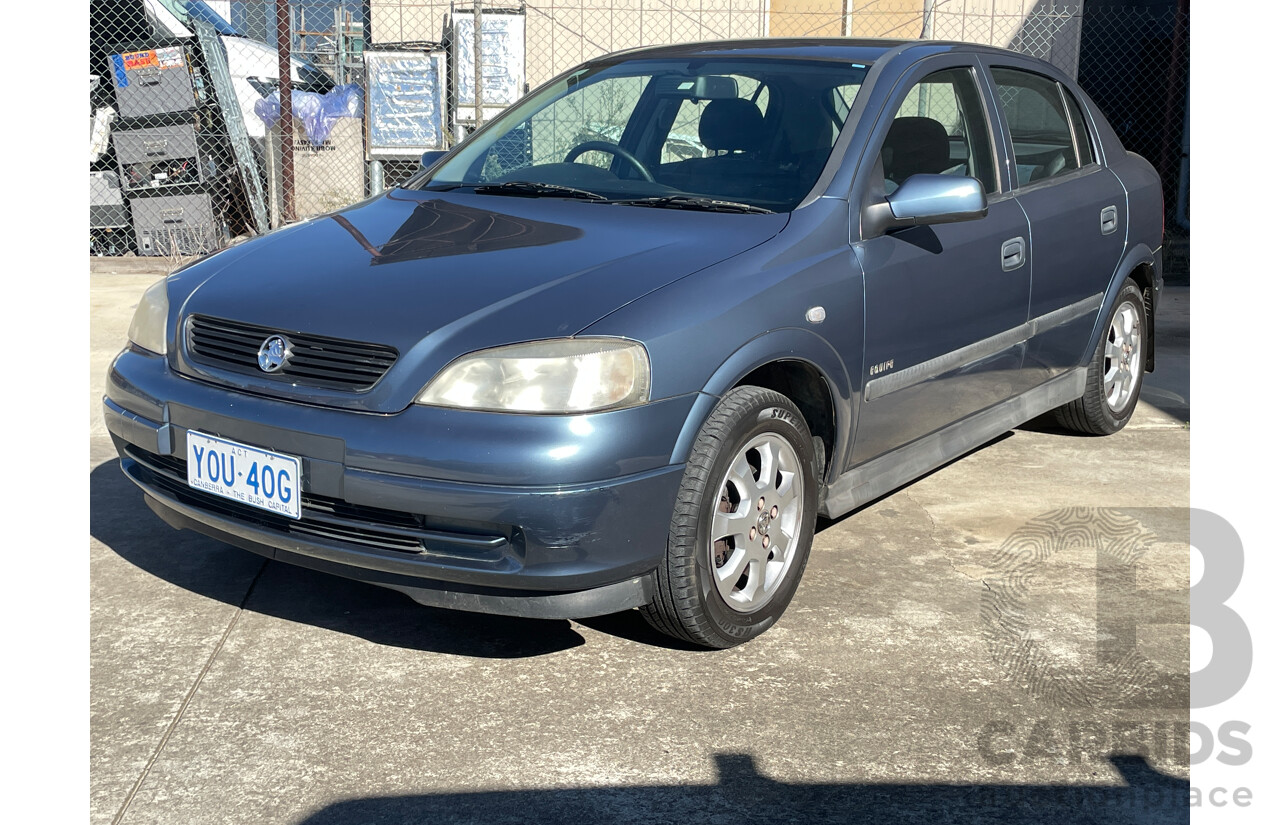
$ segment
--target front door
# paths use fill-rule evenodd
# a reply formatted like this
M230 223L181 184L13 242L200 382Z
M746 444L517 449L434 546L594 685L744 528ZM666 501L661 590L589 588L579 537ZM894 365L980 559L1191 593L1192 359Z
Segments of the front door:
M977 178L988 191L989 213L984 219L899 230L854 244L865 278L865 334L862 401L854 444L853 465L867 461L1019 393L1030 289L1029 223L1018 202L998 185L989 123L976 80L976 66L936 71L909 88L899 100L880 151L886 195L914 173L953 174Z

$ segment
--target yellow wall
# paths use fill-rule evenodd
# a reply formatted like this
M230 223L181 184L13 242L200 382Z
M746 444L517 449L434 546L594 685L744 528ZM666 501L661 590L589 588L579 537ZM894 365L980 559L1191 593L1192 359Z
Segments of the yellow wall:
M842 16L846 0L772 0L769 4L769 35L779 37L832 36L842 36L844 32Z
M921 36L925 0L528 0L526 20L526 76L531 87L582 61L607 52L644 45L746 37L848 36L911 39ZM1073 76L1078 64L1080 26L1079 5L1071 15L1051 16L1035 10L1046 5L1040 0L939 0L934 19L934 38L1011 46L1049 60ZM370 0L369 40L372 48L393 41L440 41L449 10L449 0ZM502 5L495 0L486 5Z

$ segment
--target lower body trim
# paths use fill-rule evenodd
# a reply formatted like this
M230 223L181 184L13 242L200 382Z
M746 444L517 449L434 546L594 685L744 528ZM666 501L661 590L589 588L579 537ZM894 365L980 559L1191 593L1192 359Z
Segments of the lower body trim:
M1080 397L1085 392L1086 368L1075 368L1048 381L1021 395L998 404L845 472L829 485L818 512L825 517L835 518L908 483L1021 424Z

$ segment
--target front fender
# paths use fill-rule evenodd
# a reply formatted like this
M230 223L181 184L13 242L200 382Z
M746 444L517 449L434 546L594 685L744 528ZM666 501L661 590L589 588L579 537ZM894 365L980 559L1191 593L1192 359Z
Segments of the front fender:
M767 332L751 340L725 359L712 374L700 392L688 416L671 455L671 464L687 462L699 430L721 397L755 369L776 361L800 361L816 369L826 383L834 404L836 439L832 455L843 456L847 434L852 431L852 391L847 369L831 344L814 332L800 328L783 328Z

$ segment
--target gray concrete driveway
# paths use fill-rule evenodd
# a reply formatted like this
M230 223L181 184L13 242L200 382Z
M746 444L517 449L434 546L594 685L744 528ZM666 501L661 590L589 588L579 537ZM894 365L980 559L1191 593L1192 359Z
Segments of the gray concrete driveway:
M723 652L685 650L650 632L635 613L577 622L516 620L424 609L397 593L276 563L159 522L120 473L99 412L103 377L151 273L91 275L91 821L98 823L664 822L1046 822L1185 822L1189 668L1187 515L1189 493L1188 290L1173 288L1162 306L1160 364L1131 427L1111 438L1080 438L1036 424L1009 435L835 523L822 523L800 592L780 625L747 646Z

